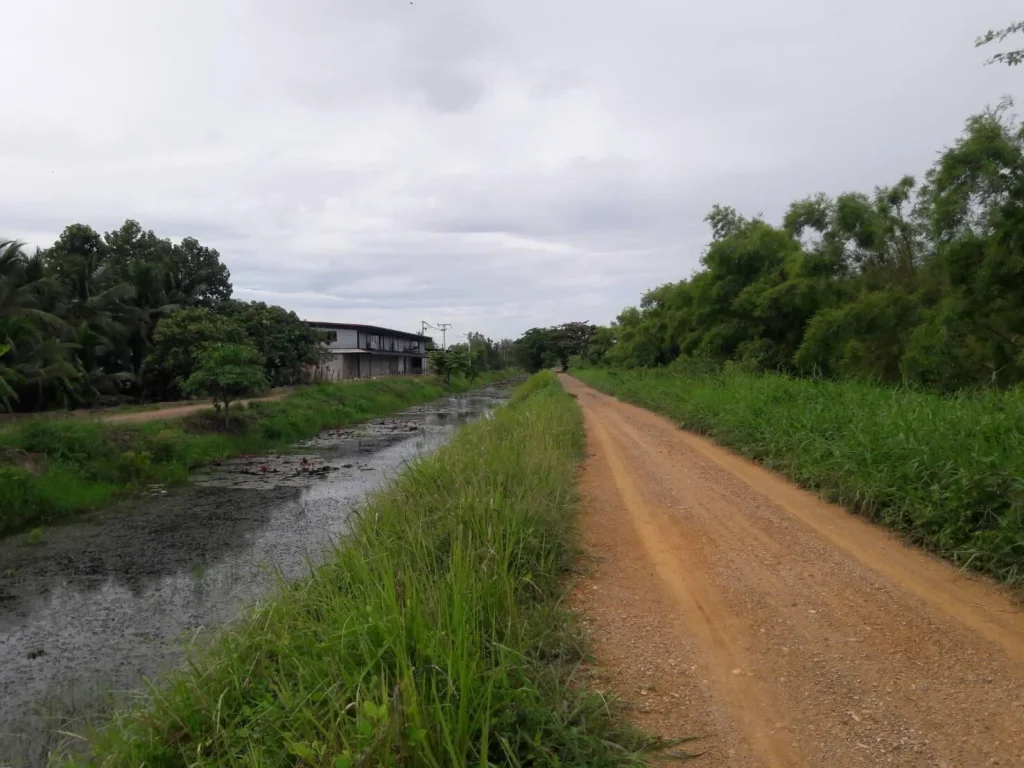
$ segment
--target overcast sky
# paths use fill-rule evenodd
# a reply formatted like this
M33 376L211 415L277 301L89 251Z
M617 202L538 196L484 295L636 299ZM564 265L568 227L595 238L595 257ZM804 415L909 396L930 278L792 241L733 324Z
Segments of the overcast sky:
M0 101L0 236L48 246L66 224L82 221L104 232L131 218L175 241L189 234L218 249L231 270L236 297L280 304L310 319L364 322L417 330L421 319L452 322L456 330L514 337L529 327L574 320L606 323L647 289L693 272L709 234L702 218L715 201L777 220L791 200L819 191L864 190L924 171L971 114L1007 95L1024 96L1024 70L981 66L989 51L973 49L975 35L1024 17L1018 0L343 0L0 0Z

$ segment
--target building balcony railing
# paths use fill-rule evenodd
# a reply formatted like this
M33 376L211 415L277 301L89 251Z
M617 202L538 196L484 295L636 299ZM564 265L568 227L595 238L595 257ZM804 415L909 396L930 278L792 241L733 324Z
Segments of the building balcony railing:
M401 353L416 354L424 354L423 350L421 350L420 345L416 343L412 344L395 344L371 342L366 342L358 348L370 351L377 351Z

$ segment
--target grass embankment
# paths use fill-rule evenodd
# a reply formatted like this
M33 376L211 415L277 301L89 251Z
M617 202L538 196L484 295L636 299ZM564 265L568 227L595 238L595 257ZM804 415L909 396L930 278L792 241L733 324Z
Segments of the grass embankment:
M913 541L961 564L991 573L1008 582L1024 586L1024 394L1021 390L945 396L854 382L827 382L726 371L701 375L680 370L632 371L585 369L572 372L585 382L612 395L669 416L684 427L702 433L789 476L793 480L902 533Z
M232 428L225 432L209 412L178 420L141 423L111 424L77 418L44 415L21 421L0 430L0 536L55 521L79 512L95 509L115 498L156 484L167 485L185 482L191 469L226 457L278 448L313 435L325 428L347 425L471 388L467 381L454 380L449 386L432 377L325 383L303 387L280 401L251 403L245 408L232 409ZM480 376L474 387L508 377L510 372L493 372Z
M350 538L308 579L287 587L240 626L226 630L190 667L166 680L143 710L123 715L94 739L94 754L85 764L109 766L311 766L616 765L631 761L642 744L634 732L617 727L601 697L584 692L572 678L581 653L567 617L558 605L571 555L576 468L584 444L579 410L548 372L521 388L514 403L461 430L447 447L406 469L391 488L375 496L355 521Z

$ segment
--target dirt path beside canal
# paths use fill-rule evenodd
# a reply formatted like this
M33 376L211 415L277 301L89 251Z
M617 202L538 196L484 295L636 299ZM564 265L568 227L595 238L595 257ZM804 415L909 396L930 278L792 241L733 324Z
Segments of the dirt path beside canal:
M197 403L183 403L175 404L169 403L164 407L159 407L148 410L122 412L112 411L87 414L98 420L108 423L141 423L153 421L180 418L212 408L212 401L204 401ZM274 389L271 394L261 397L244 399L232 402L232 406L245 405L254 402L267 402L278 401L294 391L293 387Z
M878 528L655 414L606 396L567 376L562 379L585 413L589 453L582 480L582 528L594 568L575 588L574 600L593 638L597 664L591 671L597 687L619 691L642 727L666 737L704 736L687 747L705 753L695 765L740 768L755 766L831 767L1024 765L1024 614L1010 594L984 579L969 577Z

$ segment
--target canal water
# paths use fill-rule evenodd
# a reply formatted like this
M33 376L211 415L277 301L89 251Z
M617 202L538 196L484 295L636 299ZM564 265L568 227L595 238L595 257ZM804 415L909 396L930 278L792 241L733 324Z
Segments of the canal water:
M499 386L476 390L350 428L326 431L285 454L229 460L197 473L189 486L168 490L156 488L130 505L46 530L41 543L31 543L26 535L0 540L0 768L46 766L48 753L76 749L75 734L102 720L110 708L144 686L144 680L181 663L189 643L201 642L211 631L236 617L242 607L274 589L279 580L301 577L345 533L348 514L410 462L444 444L461 424L485 416L509 397L511 388Z

